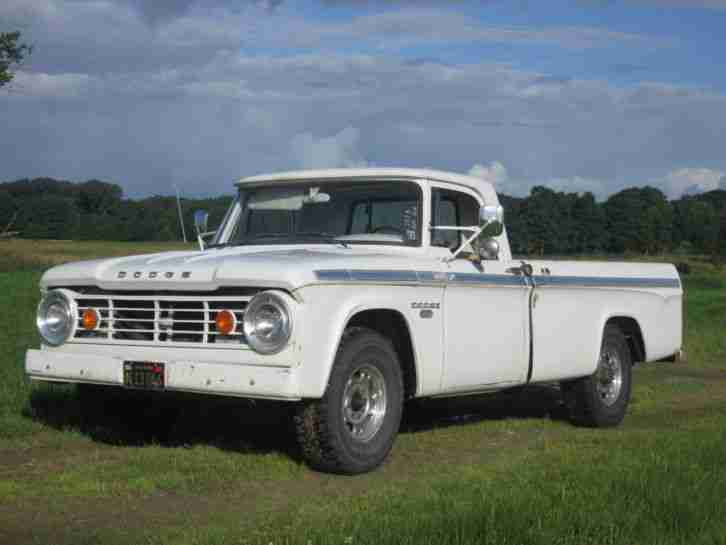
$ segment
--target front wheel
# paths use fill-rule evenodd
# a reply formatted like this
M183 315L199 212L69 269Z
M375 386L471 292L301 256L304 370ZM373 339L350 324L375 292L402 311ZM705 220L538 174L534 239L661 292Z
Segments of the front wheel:
M593 375L561 384L572 422L579 425L594 427L610 427L619 425L625 416L631 393L632 360L628 344L622 332L617 326L607 325L604 331L598 366Z
M402 410L403 396L402 374L397 355L390 341L378 333L369 329L356 327L346 330L337 353L326 391L322 399L307 403L301 406L295 418L296 432L303 456L313 468L324 471L346 474L358 474L372 470L383 462L391 449L399 428Z

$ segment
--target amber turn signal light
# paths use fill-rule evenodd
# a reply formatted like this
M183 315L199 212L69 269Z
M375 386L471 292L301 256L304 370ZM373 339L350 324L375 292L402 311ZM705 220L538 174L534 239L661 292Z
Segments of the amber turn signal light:
M236 317L234 313L228 310L222 310L217 313L215 318L215 322L216 326L218 332L224 335L228 335L232 333L236 330L237 322Z
M100 319L99 318L99 313L94 309L88 309L83 312L82 317L82 324L84 329L89 330L94 330L98 327Z

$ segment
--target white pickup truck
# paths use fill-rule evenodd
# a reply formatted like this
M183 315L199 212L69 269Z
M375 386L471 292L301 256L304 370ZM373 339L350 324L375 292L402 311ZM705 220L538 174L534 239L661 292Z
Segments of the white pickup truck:
M291 172L241 179L235 199L218 230L206 234L206 213L195 214L200 250L88 261L53 267L42 276L37 322L43 346L26 351L26 373L33 380L79 383L95 389L116 387L281 400L296 404L296 430L304 456L315 469L351 474L369 471L383 462L394 443L405 399L490 392L532 383L559 382L574 422L590 426L614 426L623 419L630 397L632 364L672 357L680 351L682 340L682 287L675 267L667 264L531 260L513 262L498 199L492 185L477 178L429 170L395 169L347 169Z

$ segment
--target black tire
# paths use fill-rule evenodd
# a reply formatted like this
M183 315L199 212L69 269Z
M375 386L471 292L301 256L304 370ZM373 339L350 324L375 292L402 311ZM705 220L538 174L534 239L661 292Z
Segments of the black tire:
M320 399L302 404L295 415L296 434L303 456L310 466L321 471L344 474L360 474L376 468L385 460L391 449L400 425L403 400L403 382L401 369L395 349L389 340L373 330L354 326L346 330L340 343L324 396ZM381 393L374 385L380 386L381 380L385 387L382 398L386 401L381 418L375 417L375 425L364 427L368 420L358 427L347 418L368 412L372 400L370 391ZM352 409L353 404L344 405L344 399L355 399L356 385L362 385L366 376L370 377L365 387L359 387L370 395L364 408L357 412ZM361 439L365 432L369 434L374 427L373 436ZM351 398L351 389L355 390Z
M572 422L577 425L591 427L614 427L621 423L626 413L631 393L632 369L632 357L625 336L617 326L607 325L604 330L598 367L593 375L562 384L562 389ZM618 376L620 376L620 388L611 389ZM619 371L614 369L619 366Z

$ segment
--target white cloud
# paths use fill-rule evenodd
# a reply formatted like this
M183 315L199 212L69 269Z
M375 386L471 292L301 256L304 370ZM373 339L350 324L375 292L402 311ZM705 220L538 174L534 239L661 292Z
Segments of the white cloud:
M710 191L720 188L720 184L724 178L724 171L705 168L681 168L670 172L661 180L656 181L656 185L663 188L669 198L673 199L680 198L686 191L690 194L694 193Z
M500 185L506 181L508 177L507 169L500 161L493 161L488 165L476 164L469 170L468 174L482 179L494 185Z
M346 23L337 22L333 25L317 25L309 27L320 40L355 37L360 40L376 39L380 48L402 47L420 43L434 44L471 43L510 43L553 44L570 48L610 47L615 43L626 43L632 45L667 45L670 41L641 34L613 31L599 27L575 26L555 26L545 27L523 26L499 26L482 24L481 20L448 10L436 8L407 7L402 9L357 17Z
M575 176L568 178L552 178L541 184L554 190L555 191L580 194L588 192L592 193L597 199L602 200L606 198L608 193L616 192L618 189L602 180Z
M51 74L39 72L29 72L22 70L17 70L11 87L13 94L26 97L55 98L66 98L77 97L87 93L91 86L95 83L95 79L87 74L68 73L56 74Z
M602 180L578 176L566 177L555 177L544 179L514 179L510 177L505 166L500 161L493 161L488 165L476 164L469 170L468 174L483 179L495 185L498 192L512 196L521 197L528 196L533 186L544 186L558 192L579 193L589 192L594 194L596 198L603 199L607 196L608 190L613 190Z
M291 145L292 155L301 168L325 168L348 167L360 167L367 166L367 162L363 160L358 148L360 133L358 129L351 127L347 127L338 133L328 137L317 138L310 133L299 134L293 138Z

